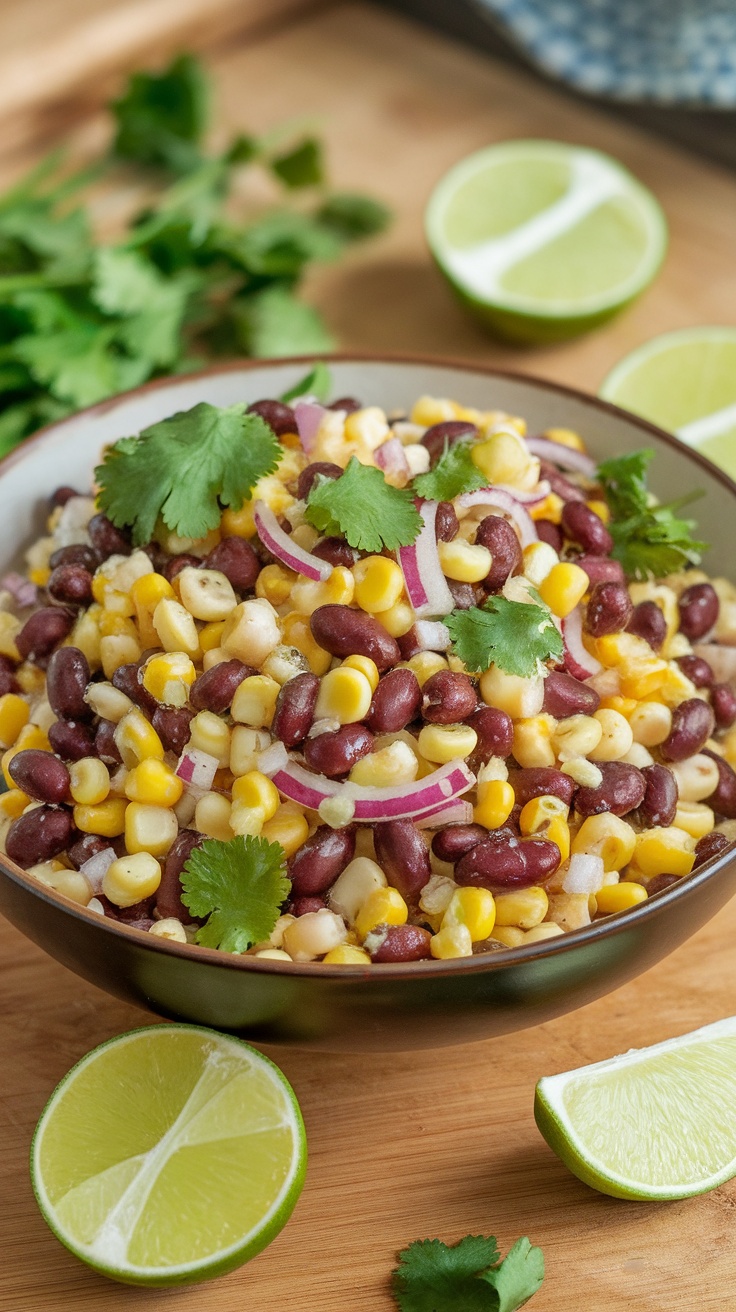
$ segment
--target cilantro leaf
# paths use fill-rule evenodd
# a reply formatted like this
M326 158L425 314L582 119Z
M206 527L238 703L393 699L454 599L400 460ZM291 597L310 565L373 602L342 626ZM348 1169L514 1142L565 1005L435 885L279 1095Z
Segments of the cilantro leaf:
M482 608L474 607L464 610L454 610L444 621L450 631L455 653L471 672L483 672L493 663L508 673L529 678L538 672L539 662L562 659L564 647L562 637L552 619L549 609L545 606L509 600L500 595L488 598Z
M75 327L44 335L39 333L18 338L14 344L15 355L27 366L35 380L47 386L52 395L79 408L91 405L115 393L135 387L147 378L150 372L147 362L135 360L118 352L113 345L114 330L107 326L103 328L91 321L79 322Z
M649 448L601 463L596 474L604 489L613 516L609 529L614 540L613 556L620 561L627 577L646 578L652 575L660 577L690 564L697 564L707 544L693 537L696 521L678 516L677 512L693 498L689 496L661 506L647 489L645 473L655 453Z
M232 306L241 345L251 354L258 357L275 357L328 351L334 347L334 340L325 327L317 310L301 302L284 286L276 284L260 292L238 299Z
M392 1288L401 1312L461 1312L493 1312L494 1304L493 1295L477 1278L480 1272L497 1262L499 1255L495 1237L467 1236L454 1245L448 1246L438 1239L417 1241L399 1254L400 1264L393 1274Z
M181 877L183 902L195 917L209 917L197 933L197 943L227 952L242 953L255 943L266 940L273 929L291 885L285 873L285 853L280 844L250 836L238 836L231 841L207 840L193 850L184 866Z
M500 1264L481 1274L479 1278L493 1288L498 1296L497 1312L514 1312L525 1304L539 1290L544 1278L544 1258L540 1248L532 1246L527 1237L521 1237L514 1245Z
M449 446L446 442L444 451L434 469L415 478L413 482L413 488L416 494L428 500L450 501L462 493L474 491L487 486L488 480L471 459L471 443L461 441Z
M330 370L324 361L317 361L311 370L281 395L280 400L286 402L308 395L315 397L318 401L325 402L330 392L332 384Z
M324 172L321 143L315 138L309 136L287 152L271 160L271 168L278 178L289 188L298 188L319 185L324 181Z
M271 429L258 415L245 412L244 402L222 409L204 402L153 425L138 436L121 439L106 451L102 464L94 472L100 487L98 500L100 507L118 527L127 525L133 528L133 541L137 546L150 541L160 514L169 529L184 537L200 538L219 524L221 505L239 507L262 476L274 472L282 451Z
M316 217L320 223L346 242L365 238L377 234L386 228L390 220L390 211L385 205L366 196L348 193L334 193L324 203L318 211Z
M362 464L354 455L340 479L317 478L310 491L304 516L314 527L327 536L344 536L350 545L361 550L378 553L384 547L390 550L411 544L420 532L422 521L410 490L396 488L387 483L380 469Z
M200 159L199 143L207 125L209 105L209 88L202 64L192 54L182 54L160 73L140 72L133 74L123 95L110 106L116 120L116 134L113 146L114 153L120 158L148 165L164 166L176 173L183 174L195 167Z

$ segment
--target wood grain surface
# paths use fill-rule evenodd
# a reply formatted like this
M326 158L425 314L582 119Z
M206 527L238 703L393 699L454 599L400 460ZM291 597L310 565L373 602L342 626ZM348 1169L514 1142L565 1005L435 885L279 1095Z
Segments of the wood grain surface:
M26 1160L35 1121L56 1082L92 1045L147 1020L61 969L7 925L0 926L0 1038L2 1163L0 1194L0 1312L151 1312L158 1307L182 1312L390 1312L389 1276L397 1250L416 1238L436 1235L453 1242L467 1232L496 1233L503 1251L522 1233L543 1247L549 1275L530 1307L539 1312L680 1312L732 1308L736 1262L733 1242L736 1188L728 1184L705 1197L674 1204L636 1204L600 1197L569 1175L540 1139L531 1114L535 1079L705 1024L736 1011L736 902L667 961L610 997L548 1025L473 1047L369 1057L269 1050L292 1080L305 1112L310 1146L309 1179L293 1218L279 1238L246 1268L208 1286L157 1293L117 1287L84 1269L52 1239L33 1205ZM314 115L329 144L332 173L342 187L367 187L395 207L392 232L311 278L308 289L346 346L442 353L497 362L593 390L620 355L657 332L693 323L734 321L736 282L734 247L735 178L593 111L587 112L530 80L372 8L342 4L257 41L230 45L211 60L220 85L221 127L267 127L295 113ZM604 330L566 346L524 353L494 345L457 309L426 255L419 221L431 185L454 160L491 140L528 135L554 136L611 150L653 188L664 204L673 233L669 257L657 282L640 303ZM99 212L109 220L127 201L114 193L100 199ZM0 186L24 161L8 155L0 164ZM102 129L90 121L73 140L89 144Z

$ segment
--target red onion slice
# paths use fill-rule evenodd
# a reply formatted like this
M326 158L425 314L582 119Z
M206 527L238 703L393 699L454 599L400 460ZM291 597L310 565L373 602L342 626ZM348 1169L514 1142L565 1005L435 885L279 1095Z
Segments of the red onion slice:
M36 604L38 597L38 590L36 586L17 572L11 571L0 580L0 588L8 591L20 608L26 608Z
M378 446L374 452L374 459L376 464L385 474L403 478L407 483L412 475L403 445L397 437L392 437Z
M547 438L531 436L525 439L529 452L541 459L548 460L560 468L578 472L591 477L595 477L596 467L596 462L588 455Z
M562 621L562 629L565 647L564 658L564 666L569 673L579 680L583 680L600 673L603 669L602 664L586 648L583 642L583 608L579 605Z
M79 871L85 876L95 894L102 892L102 881L110 866L118 857L113 847L106 847L92 856L79 867Z
M333 567L329 562L322 560L303 549L281 528L274 514L263 501L257 500L254 506L253 513L258 535L262 543L274 556L291 569L315 581L326 581L333 571Z
M425 500L418 508L424 525L414 543L410 546L400 548L397 554L404 577L408 596L418 618L427 618L449 614L454 608L455 603L441 568L437 547L435 522L437 511L437 502Z
M473 822L473 807L471 803L460 799L439 810L426 813L414 819L418 829L437 828L452 824L469 824Z
M219 766L218 758L197 749L185 749L181 756L177 766L176 773L188 789L199 789L207 791L211 786Z
M441 652L449 649L451 642L450 632L446 625L440 621L434 621L418 620L414 627L415 636L421 650L427 650Z
M488 505L500 510L512 520L518 529L522 548L526 547L539 540L535 524L528 511L520 502L515 494L510 493L507 489L494 486L474 492L463 494L456 499L456 506L464 509L479 505Z
M326 408L314 401L300 400L293 407L297 425L297 429L304 451L308 454L314 449L321 424L325 416L330 413Z
M523 491L502 483L491 485L492 489L506 492L521 504L530 507L540 504L549 494L551 490L551 486L548 480L541 480L533 491ZM487 489L479 489L482 491Z

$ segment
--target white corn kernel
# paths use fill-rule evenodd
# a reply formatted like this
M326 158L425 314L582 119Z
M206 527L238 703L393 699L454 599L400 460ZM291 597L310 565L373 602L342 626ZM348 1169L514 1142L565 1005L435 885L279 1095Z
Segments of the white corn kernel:
M328 896L330 908L344 918L350 925L354 924L357 915L370 893L387 885L387 879L382 869L374 860L364 856L358 856L347 865L333 885Z
M481 695L485 703L506 711L513 719L528 718L536 715L541 711L544 698L544 678L540 676L526 678L508 673L495 665L491 665L489 669L481 675L480 684Z
M233 775L237 777L244 775L257 768L258 758L271 744L270 734L264 730L255 729L244 725L235 725L232 731L230 742L230 754L229 767Z
M296 919L285 929L283 937L283 946L294 961L309 961L324 955L329 951L347 940L347 931L343 918L325 907L316 912L310 912Z
M700 802L710 797L718 786L719 773L716 761L701 752L683 761L667 764L677 780L679 800L686 802Z
M226 620L237 605L237 597L229 580L222 571L186 566L177 576L181 601L184 606L194 618L208 622Z
M549 574L554 566L559 563L559 555L549 543L541 541L532 543L523 550L523 573L528 582L538 587Z
M200 711L190 722L190 736L186 747L196 749L216 758L220 767L228 766L230 759L230 728L221 717L210 711Z
M672 713L669 707L658 701L642 701L636 705L628 718L634 741L648 747L657 746L666 740L671 730L672 724Z
M208 792L201 797L197 802L194 814L194 828L207 837L225 841L232 839L235 835L230 823L231 804L229 799L220 793Z
M155 922L149 929L149 933L157 937L161 937L167 940L182 943L187 943L187 938L183 923L174 917L167 917Z
M157 604L152 617L152 622L164 650L168 652L183 652L192 657L199 653L199 641L197 628L193 617L180 602L170 598L164 598Z
M272 605L262 597L240 602L226 619L221 641L221 645L229 655L236 657L247 664L260 667L272 651L281 644L281 634L278 616Z
M83 698L94 713L104 719L116 724L132 709L133 703L123 692L116 688L109 682L89 683Z
M593 718L600 724L602 732L598 745L588 752L589 760L605 762L619 760L630 750L633 740L633 734L628 721L621 713L614 710L605 708L596 711Z
M119 858L110 865L102 880L102 891L109 901L120 907L131 906L145 898L152 896L158 889L161 878L161 868L158 861L147 851L138 851L125 857Z

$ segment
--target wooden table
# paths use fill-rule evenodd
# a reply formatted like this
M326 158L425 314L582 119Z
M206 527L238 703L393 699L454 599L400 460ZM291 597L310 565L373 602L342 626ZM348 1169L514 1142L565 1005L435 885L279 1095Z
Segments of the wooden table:
M246 1268L208 1286L160 1293L114 1286L81 1267L49 1234L33 1203L26 1165L32 1128L52 1088L73 1062L101 1040L146 1021L142 1013L116 1002L57 966L7 925L0 927L3 968L0 1025L2 1188L0 1192L0 1312L142 1311L162 1307L189 1312L390 1312L389 1276L397 1250L418 1237L495 1233L504 1251L522 1233L543 1247L549 1275L531 1307L542 1312L681 1312L731 1307L736 1266L732 1236L736 1187L728 1185L690 1202L652 1206L599 1197L568 1174L539 1137L531 1113L536 1078L708 1023L734 1011L736 903L671 958L628 987L569 1017L499 1041L403 1056L335 1056L287 1050L272 1051L296 1088L306 1117L311 1155L308 1182L291 1223L271 1247ZM733 248L736 180L603 115L573 107L566 97L370 7L345 4L299 18L257 41L217 52L212 61L221 86L222 125L262 128L295 113L315 114L327 139L333 176L344 187L367 187L394 205L397 217L391 233L310 279L308 290L347 346L444 354L487 360L594 389L614 360L655 333L693 323L733 322L736 282ZM536 352L506 350L483 336L452 302L424 250L419 217L433 181L458 157L492 140L531 135L552 136L610 149L655 190L666 208L673 237L663 274L639 304L609 327L576 343ZM0 160L0 186L31 155ZM79 135L83 143L99 137L100 125L91 121Z

